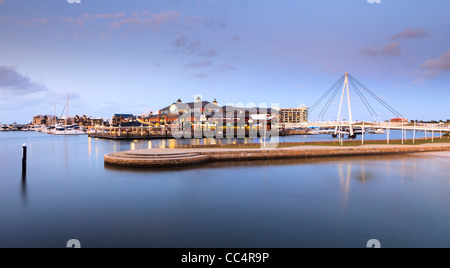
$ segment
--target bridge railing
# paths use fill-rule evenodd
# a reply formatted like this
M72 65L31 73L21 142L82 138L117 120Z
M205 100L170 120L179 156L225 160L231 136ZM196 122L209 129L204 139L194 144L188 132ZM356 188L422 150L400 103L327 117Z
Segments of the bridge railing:
M365 127L368 128L372 127L375 128L386 128L384 129L393 128L415 129L421 130L425 129L430 130L435 130L450 131L450 123L417 123L414 125L410 123L392 122L364 122L366 123ZM345 121L337 121L319 122L310 122L301 124L301 126L306 127L312 127L329 128L338 126L342 126L349 127L349 126L363 123L357 121L353 122ZM362 125L358 125L359 128Z

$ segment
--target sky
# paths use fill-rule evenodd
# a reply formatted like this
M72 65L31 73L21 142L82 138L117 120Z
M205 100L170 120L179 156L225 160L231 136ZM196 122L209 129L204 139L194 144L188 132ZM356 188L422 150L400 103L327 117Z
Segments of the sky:
M70 94L69 115L85 115L108 118L117 113L139 114L164 108L179 99L190 103L197 94L210 101L216 99L221 104L259 105L276 103L282 108L294 108L304 104L311 106L347 71L407 118L423 120L450 119L449 101L450 97L450 22L448 18L449 0L383 0L378 4L371 4L366 0L337 1L333 0L228 0L82 0L79 4L64 0L0 0L0 123L27 123L37 114L55 114L60 115ZM351 91L353 120L371 120L371 116L356 93ZM396 116L367 96L380 117L385 120ZM323 120L336 120L340 96L337 96ZM343 117L349 116L345 105ZM309 116L313 120L318 112Z

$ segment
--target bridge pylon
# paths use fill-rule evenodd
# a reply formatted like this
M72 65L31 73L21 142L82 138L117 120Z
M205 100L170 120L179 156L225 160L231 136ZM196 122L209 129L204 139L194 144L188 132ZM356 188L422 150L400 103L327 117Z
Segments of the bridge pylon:
M342 94L340 103L338 115L337 122L339 122L343 119L341 117L342 109L344 101L345 93L347 94L348 107L349 113L350 132L350 136L352 137L354 136L354 132L352 124L353 124L352 115L351 104L349 86L349 80L348 78L349 74L347 73L345 73L345 78L343 86ZM335 132L335 134L338 134L338 127L336 127Z

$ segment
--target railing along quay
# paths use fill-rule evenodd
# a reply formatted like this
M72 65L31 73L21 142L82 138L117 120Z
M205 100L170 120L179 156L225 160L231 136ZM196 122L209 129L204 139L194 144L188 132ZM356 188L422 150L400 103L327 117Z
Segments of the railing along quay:
M211 133L215 133L212 131L199 131L197 130L174 133L171 132L170 128L135 127L131 128L120 127L105 127L101 128L95 128L89 129L88 133L89 137L94 138L114 140L142 140L163 139L186 138L184 139L207 138L211 138ZM262 137L264 135L258 131L250 132L246 129L245 134L240 131L236 130L235 129L233 137L239 137L243 134L245 137L256 138ZM279 132L279 136L293 135L286 131L283 130ZM229 138L228 133L226 131L218 133L225 138ZM213 138L217 138L216 134Z

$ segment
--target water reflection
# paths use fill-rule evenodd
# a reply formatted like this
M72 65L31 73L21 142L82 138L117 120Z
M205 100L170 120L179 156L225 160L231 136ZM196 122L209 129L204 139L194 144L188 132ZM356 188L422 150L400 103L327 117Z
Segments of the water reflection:
M339 175L340 185L343 192L344 199L343 200L343 201L345 208L348 204L350 192L350 184L352 168L352 164L350 163L349 162L346 166L346 173L344 173L344 169L343 164L341 161L338 165Z
M92 138L90 137L88 137L88 151L89 157L91 157L92 149Z
M359 247L370 238L380 238L386 246L417 246L450 247L450 234L447 229L450 224L450 187L448 158L413 156L406 155L335 158L219 162L183 168L166 170L103 168L103 156L114 151L129 150L132 142L98 140L85 137L56 138L48 135L28 133L6 134L11 135L12 139L0 139L2 171L0 182L0 211L4 228L0 228L0 246L39 246L60 247L62 237L81 237L91 247L318 247ZM25 142L30 145L28 181L20 182L20 156L16 150ZM164 141L133 141L136 149L172 147L174 142L192 144L192 140L178 141ZM234 140L208 140L200 139L200 143L230 143Z
M168 148L171 149L175 149L177 144L176 140L172 139L170 140L168 140Z
M22 201L24 205L28 205L28 196L27 183L26 178L22 177L21 188L21 195Z

